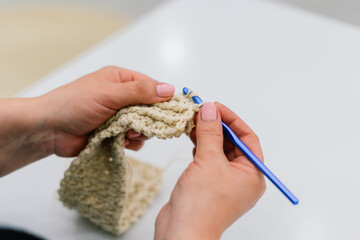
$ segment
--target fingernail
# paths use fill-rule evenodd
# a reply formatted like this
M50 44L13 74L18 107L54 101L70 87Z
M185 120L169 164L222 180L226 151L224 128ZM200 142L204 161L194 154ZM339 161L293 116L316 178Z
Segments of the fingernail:
M132 138L135 138L141 136L141 133L139 133L133 130L131 130L128 132L128 136Z
M124 140L124 144L125 146L129 145L130 141L127 139Z
M156 85L156 91L158 96L161 97L168 97L173 95L175 91L175 87L173 85L164 83L163 83Z
M207 122L214 121L217 119L217 109L214 103L206 102L201 108L201 118L202 120Z

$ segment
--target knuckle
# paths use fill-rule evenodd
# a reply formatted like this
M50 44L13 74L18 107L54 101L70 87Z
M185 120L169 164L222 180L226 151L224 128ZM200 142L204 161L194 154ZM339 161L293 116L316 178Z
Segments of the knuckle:
M256 141L260 143L260 139L258 135L254 133L255 134L253 134Z
M256 182L254 182L254 188L256 191L258 196L261 197L264 193L266 189L266 184L265 180L263 176L260 176L259 179L256 180Z
M133 87L134 93L141 96L145 95L147 93L146 88L146 87L143 81L135 81Z
M218 126L210 126L212 127L200 128L199 127L199 131L197 133L197 137L201 137L205 136L206 137L223 138L223 133L220 131L219 130Z
M119 69L119 67L113 65L109 65L104 67L100 70L102 71L110 73L111 72L118 71Z
M266 184L265 180L262 180L259 187L259 192L261 196L263 195L266 190L267 187Z

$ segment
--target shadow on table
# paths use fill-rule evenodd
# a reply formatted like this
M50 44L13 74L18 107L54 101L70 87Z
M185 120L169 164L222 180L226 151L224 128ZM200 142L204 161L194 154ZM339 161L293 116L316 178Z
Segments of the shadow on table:
M123 234L118 236L115 235L102 229L98 226L91 222L91 221L80 215L79 214L75 222L79 230L79 231L83 231L89 234L89 233L94 234L94 238L92 239L126 239L126 233Z
M43 240L46 238L43 238L28 232L24 230L9 227L1 226L0 227L0 239L11 239L18 240L16 239L27 240Z

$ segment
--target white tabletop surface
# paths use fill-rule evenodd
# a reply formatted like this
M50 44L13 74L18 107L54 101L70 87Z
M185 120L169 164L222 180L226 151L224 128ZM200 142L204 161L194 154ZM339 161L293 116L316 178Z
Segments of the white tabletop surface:
M255 131L260 137L267 165L300 199L299 206L293 206L270 182L264 196L253 210L244 216L225 232L222 239L272 239L276 240L337 239L360 239L359 217L360 189L360 137L360 29L311 13L271 2L248 0L181 0L165 3L133 25L113 36L53 73L20 95L25 97L38 95L106 65L117 65L142 72L158 80L174 84L179 92L183 86L188 86L210 101L217 100L227 105L239 114ZM145 161L166 167L164 187L143 217L125 234L117 238L102 231L63 206L56 198L56 190L70 159L63 159L53 156L24 168L5 177L0 180L0 224L21 227L51 239L152 239L156 215L163 204L167 201L178 176L191 160L191 143L184 137L177 140L162 141L153 139L139 153L128 153Z

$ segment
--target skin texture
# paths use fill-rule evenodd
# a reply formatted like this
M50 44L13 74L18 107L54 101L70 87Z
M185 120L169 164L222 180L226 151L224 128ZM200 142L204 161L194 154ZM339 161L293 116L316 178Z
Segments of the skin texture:
M221 118L244 143L263 161L263 156L258 138L252 130L232 111L220 103L206 103L201 109L197 117L196 128L191 133L191 138L195 146L194 151L194 159L180 177L172 193L170 200L161 210L156 221L155 239L219 239L224 231L234 222L254 206L265 190L265 184L264 177L229 140L224 140L222 132ZM204 117L209 119L214 121L204 121ZM216 115L211 118L211 114Z
M85 147L89 134L124 106L143 103L148 104L169 100L174 94L174 87L169 85L166 93L162 84L142 74L113 66L109 66L82 77L70 83L60 87L40 97L24 99L8 99L0 100L0 121L3 125L0 129L0 177L23 166L46 156L53 154L63 157L70 157L75 156ZM142 135L134 135L134 131L129 131L127 135L126 148L134 150L140 149L146 138ZM158 96L157 86L162 85L161 96Z
M86 146L88 135L123 107L140 103L149 104L169 100L174 94L174 86L158 82L142 74L121 68L110 66L89 74L39 97L23 99L19 98L0 100L0 121L2 125L0 129L0 177L28 164L52 154L64 157L75 156ZM224 231L236 220L254 206L265 190L264 177L230 141L224 140L222 132L221 119L228 124L246 145L263 161L263 156L258 138L254 133L236 114L220 103L206 103L196 117L196 127L191 133L190 137L194 144L194 159L180 177L172 193L169 201L161 210L157 218L155 226L155 239L219 239ZM147 137L130 129L126 136L125 143L127 149L137 150L141 148Z

